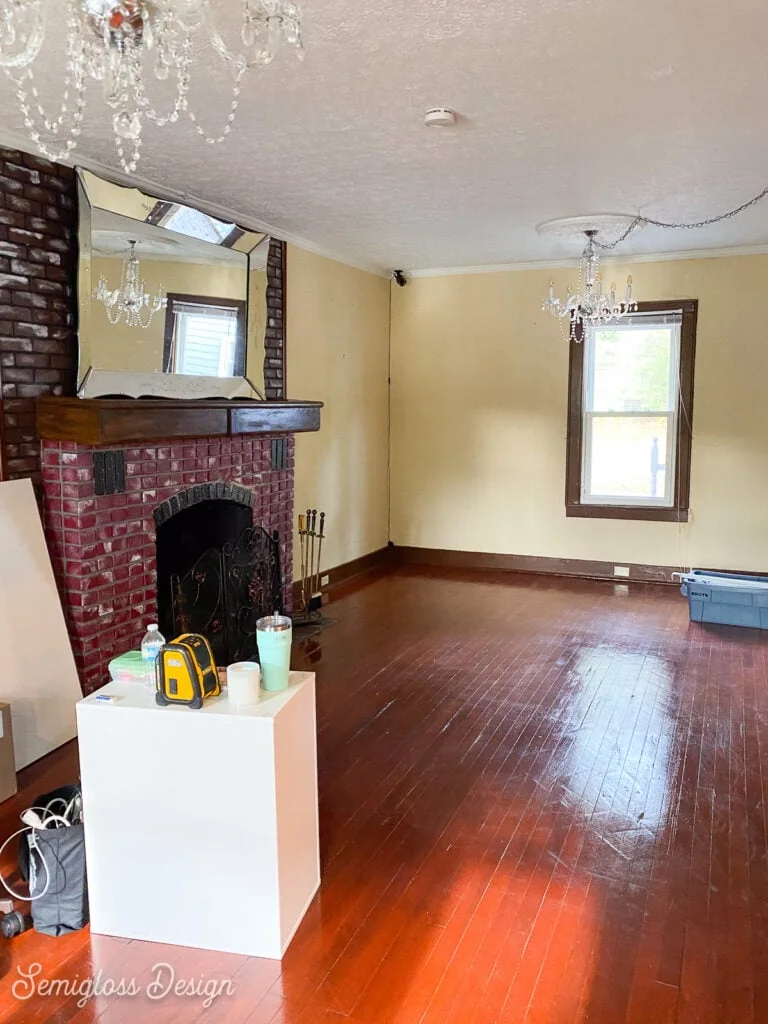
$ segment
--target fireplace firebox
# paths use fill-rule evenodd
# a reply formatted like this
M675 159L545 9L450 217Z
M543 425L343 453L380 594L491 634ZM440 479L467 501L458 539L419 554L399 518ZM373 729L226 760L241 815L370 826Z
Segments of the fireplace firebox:
M255 637L257 619L283 607L279 535L276 530L272 535L253 521L251 492L231 484L212 484L195 490L193 497L210 496L173 512L174 503L166 502L153 512L156 524L158 615L161 632L168 638L187 632L200 633L209 638L217 665L258 658Z

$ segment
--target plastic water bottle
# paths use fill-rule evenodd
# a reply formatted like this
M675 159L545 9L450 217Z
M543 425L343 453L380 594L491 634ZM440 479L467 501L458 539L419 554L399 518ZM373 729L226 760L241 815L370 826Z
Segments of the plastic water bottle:
M156 663L159 652L166 642L159 629L157 624L150 624L141 644L141 651L144 668L144 674L145 688L148 694L154 696L156 689Z

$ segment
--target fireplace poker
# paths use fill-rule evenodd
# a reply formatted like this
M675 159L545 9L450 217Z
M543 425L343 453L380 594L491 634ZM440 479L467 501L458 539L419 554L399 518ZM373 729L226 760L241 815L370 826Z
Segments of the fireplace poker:
M306 576L304 584L303 600L305 611L308 609L311 598L311 555L312 533L313 528L312 523L312 510L308 508L306 519Z
M299 514L298 519L298 531L300 540L301 554L301 590L302 604L305 604L305 595L306 583L305 585L306 569L305 540L306 532L306 520L304 514Z
M318 538L318 547L316 571L314 593L319 594L322 603L322 590L320 584L321 560L321 556L324 534L325 512L320 512L320 528Z
M317 516L317 510L313 508L312 512L311 537L310 573L309 586L309 608L311 609L313 594L313 588L314 580L313 576L314 570L314 562Z

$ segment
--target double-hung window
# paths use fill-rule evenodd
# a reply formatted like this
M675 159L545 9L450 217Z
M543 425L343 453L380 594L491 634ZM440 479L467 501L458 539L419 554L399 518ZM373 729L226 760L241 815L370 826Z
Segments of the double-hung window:
M198 376L231 377L245 376L245 301L175 294L168 295L166 315L164 369L168 372Z
M693 300L640 304L637 313L611 324L586 328L580 341L572 341L566 494L566 514L574 516L685 521L688 516L693 399L693 373L697 304Z

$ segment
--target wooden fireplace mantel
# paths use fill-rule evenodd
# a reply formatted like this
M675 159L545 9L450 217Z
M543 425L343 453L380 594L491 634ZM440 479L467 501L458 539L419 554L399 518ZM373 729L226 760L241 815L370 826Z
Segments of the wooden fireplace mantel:
M37 402L37 428L40 439L74 442L92 446L151 441L174 438L211 437L228 437L245 435L311 432L319 430L322 402L277 400L270 401L141 399L88 399L53 397L40 397Z

